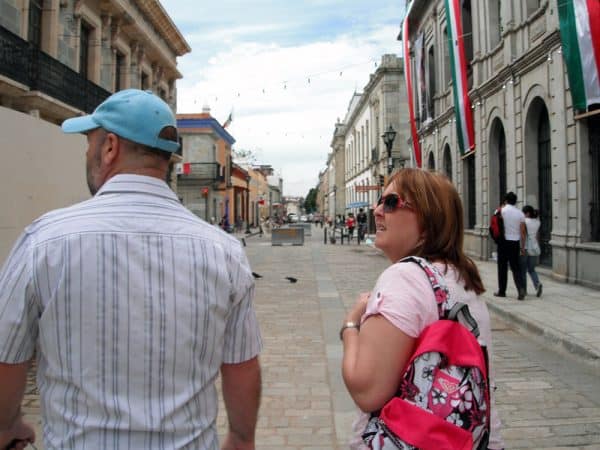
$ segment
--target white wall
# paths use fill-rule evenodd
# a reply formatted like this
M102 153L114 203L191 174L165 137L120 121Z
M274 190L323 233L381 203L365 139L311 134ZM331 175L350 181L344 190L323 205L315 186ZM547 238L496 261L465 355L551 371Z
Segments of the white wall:
M65 135L58 126L16 111L0 107L0 152L2 159L0 166L0 264L3 263L18 236L30 222L47 211L82 201L90 196L85 179L85 153L87 145L84 135Z

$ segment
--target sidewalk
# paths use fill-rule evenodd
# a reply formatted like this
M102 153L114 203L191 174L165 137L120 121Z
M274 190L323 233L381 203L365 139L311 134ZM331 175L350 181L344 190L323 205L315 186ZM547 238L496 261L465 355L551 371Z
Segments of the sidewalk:
M497 267L495 262L476 261L487 290L484 296L491 312L497 314L508 322L515 325L560 351L565 352L595 367L600 369L600 291L574 284L568 284L557 281L539 272L541 282L543 286L543 294L539 299L534 295L528 295L524 301L517 301L517 293L510 273L506 298L493 297L493 293L497 288ZM533 286L528 276L529 293L533 291Z

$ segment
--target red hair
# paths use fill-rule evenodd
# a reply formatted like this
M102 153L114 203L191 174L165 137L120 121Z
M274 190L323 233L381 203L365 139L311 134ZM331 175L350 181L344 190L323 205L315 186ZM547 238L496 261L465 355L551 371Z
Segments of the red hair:
M423 239L419 246L414 250L413 254L427 259L433 262L440 262L454 266L465 285L465 290L472 290L479 295L485 291L479 272L474 262L466 256L463 249L464 237L464 223L462 202L454 186L447 177L441 174L413 168L404 168L394 174L389 182L400 196L413 205L420 229L423 234Z

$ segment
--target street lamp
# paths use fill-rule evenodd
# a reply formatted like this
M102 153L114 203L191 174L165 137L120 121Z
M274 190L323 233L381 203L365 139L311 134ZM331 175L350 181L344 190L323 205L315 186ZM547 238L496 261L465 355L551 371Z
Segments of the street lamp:
M249 193L250 195L249 186L251 177L249 173L246 176L247 189L246 196L246 234L251 234L249 218Z
M390 175L393 169L392 150L393 143L397 133L390 124L388 128L381 136L387 149L388 159L388 175Z

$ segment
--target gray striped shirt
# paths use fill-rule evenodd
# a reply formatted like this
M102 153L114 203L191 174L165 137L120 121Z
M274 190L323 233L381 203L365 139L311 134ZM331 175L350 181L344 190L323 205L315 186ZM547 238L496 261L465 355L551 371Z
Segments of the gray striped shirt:
M245 253L236 239L202 221L183 207L165 183L155 178L133 175L118 175L110 179L91 200L44 215L24 231L0 273L0 362L19 363L31 358L37 345L38 379L44 422L44 441L47 448L76 449L141 448L181 448L218 449L216 425L218 399L214 383L222 363L239 363L257 356L261 349L261 339L253 306L254 282Z

